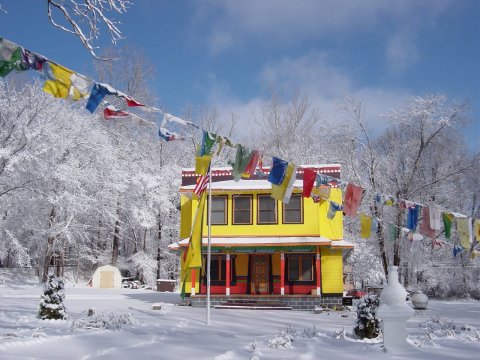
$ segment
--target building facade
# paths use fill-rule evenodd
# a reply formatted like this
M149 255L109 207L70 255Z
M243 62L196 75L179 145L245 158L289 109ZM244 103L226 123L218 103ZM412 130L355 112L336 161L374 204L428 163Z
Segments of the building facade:
M329 185L314 189L325 197L316 203L312 198L302 198L303 168L299 165L290 202L285 204L270 197L271 184L263 177L256 176L236 182L232 180L231 168L214 169L212 173L211 232L211 291L213 304L219 304L230 298L278 299L287 304L297 304L293 308L303 309L300 303L305 302L308 309L321 305L341 305L344 288L343 258L354 246L343 240L343 216L341 210L330 220L327 215L331 201L342 204L341 188ZM190 234L199 200L193 192L198 175L191 169L184 169L182 173L180 241L171 245L171 250L187 251ZM206 274L208 233L207 221L208 205L205 209L202 244L205 264L201 270L185 269L182 262L181 280L186 275L185 289L192 305L204 305L207 288ZM340 165L318 165L307 167L335 178L340 178ZM264 173L268 174L268 169L264 169Z

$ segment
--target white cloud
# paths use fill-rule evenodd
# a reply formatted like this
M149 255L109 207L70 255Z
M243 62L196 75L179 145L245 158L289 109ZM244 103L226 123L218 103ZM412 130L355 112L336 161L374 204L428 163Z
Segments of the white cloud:
M415 63L418 59L418 52L416 46L415 46L413 37L405 31L399 31L392 36L387 43L386 48L386 59L388 68L395 73L400 74L404 72L409 67Z
M304 0L300 1L282 0L212 0L197 5L197 12L194 17L194 21L209 29L210 34L207 38L209 48L214 54L241 44L246 40L257 39L268 40L268 44L272 43L281 44L298 42L307 38L314 39L351 32L357 32L374 28L378 25L394 22L400 26L404 24L416 24L427 21L434 21L437 15L444 12L453 2L452 0L392 0L364 0L360 1L342 0L333 1L327 0Z
M391 88L367 87L359 86L342 70L332 65L327 55L314 51L306 55L295 58L284 58L275 63L271 63L260 72L259 79L261 85L267 89L271 86L283 93L290 94L295 91L300 91L307 95L312 106L317 109L323 121L334 121L340 118L338 102L348 95L363 103L366 117L372 129L382 130L386 125L383 115L400 106L410 94L406 90ZM209 105L216 108L221 117L230 118L232 114L237 114L240 133L244 135L249 135L251 130L256 128L253 113L257 113L269 101L264 97L256 97L242 102L224 89L229 87L215 79L216 84L221 83L220 87L216 85L210 87Z

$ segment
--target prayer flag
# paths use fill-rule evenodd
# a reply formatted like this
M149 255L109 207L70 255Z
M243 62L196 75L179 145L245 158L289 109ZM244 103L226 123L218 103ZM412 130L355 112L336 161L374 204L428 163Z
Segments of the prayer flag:
M132 107L138 107L145 106L145 105L139 102L133 98L129 96L125 96L125 101L126 99L127 106Z
M474 222L474 229L475 239L480 242L480 219L475 219Z
M315 204L323 200L327 200L330 196L330 187L328 187L322 186L324 187L314 188L313 188L311 192L311 196Z
M391 223L389 225L389 229L390 239L391 241L395 241L397 239L398 235L398 227L395 225Z
M104 118L108 120L108 119L112 119L121 118L131 115L129 113L119 109L112 105L108 105L104 110Z
M232 168L233 172L233 179L234 181L238 181L240 180L252 157L252 151L240 144L236 144L237 149L236 154L235 161Z
M288 204L292 193L294 184L296 177L296 173L297 165L290 163L287 165L286 173L283 179L283 182L278 185L272 184L272 188L271 197L278 200Z
M215 145L217 136L216 135L211 133L204 130L203 129L202 143L199 152L198 156L211 155L213 146Z
M57 98L68 98L70 93L71 81L70 77L74 72L60 65L55 64L49 61L44 64L43 71L44 76L46 79L43 88L44 91L48 93Z
M28 69L32 69L38 71L42 71L44 63L48 60L42 56L39 55L26 49L24 49L23 54L24 58L24 62L28 67Z
M196 127L194 124L188 121L186 121L180 118L175 116L168 113L165 113L164 116L162 123L162 127L165 127L168 122L174 122L185 126L190 125Z
M472 237L471 218L457 218L457 231L459 236L460 242L460 244L464 249L469 250L472 242Z
M250 160L245 169L244 168L244 173L249 174L247 175L253 176L255 173L260 156L261 155L259 151L255 150L253 150L251 154Z
M86 107L92 114L101 102L102 102L106 95L117 95L118 91L106 84L95 83L90 94Z
M441 230L441 220L442 216L441 215L442 213L439 208L435 207L430 207L429 211L430 221L430 227L434 230Z
M160 128L158 132L159 136L167 142L175 140L184 140L184 138L180 135L174 132L170 132L170 131L164 128Z
M198 179L197 183L194 189L194 192L199 198L201 195L206 189L209 183L210 174L211 168L211 164L210 164L205 175L201 175Z
M461 253L465 249L461 246L456 245L456 246L453 247L453 252L452 250L454 258L458 255L457 254Z
M452 219L454 219L453 215L445 212L443 215L444 231L445 237L446 239L450 239L451 235L451 231Z
M269 182L275 185L278 185L282 184L286 175L287 168L289 164L288 163L288 162L278 158L274 157L272 159L272 165L268 179Z
M302 196L305 197L310 197L316 178L316 172L313 170L309 168L305 168L304 170L303 177L303 187Z
M430 238L434 238L435 236L435 230L433 230L430 226L430 221L429 208L427 207L423 207L422 220L422 222L419 229L421 234Z
M28 64L24 62L24 54L23 49L14 43L0 37L0 76L3 77L7 76L10 72L14 70L19 71L24 71L29 69Z
M342 205L339 204L332 201L330 201L329 208L327 215L328 219L332 220L335 216L338 211L342 211L343 209Z
M407 217L407 227L410 231L411 230L415 231L418 223L419 214L421 207L422 206L418 205L411 203L413 204L408 204L406 205L408 210Z
M188 269L197 268L202 268L202 239L203 221L203 217L206 199L206 192L204 192L200 199L196 212L193 226L190 237L188 249L184 253L184 268L182 292L182 297L186 296L185 295L185 288L186 278L188 274Z
M371 234L372 224L372 217L369 216L364 214L361 214L360 216L361 230L361 238L370 238Z
M360 187L349 183L346 190L345 194L344 207L343 211L346 216L355 217L357 213L358 209L360 205L363 193L363 189Z
M206 155L204 156L196 156L196 162L195 169L195 173L200 175L204 175L206 174L211 161L211 157L210 155Z

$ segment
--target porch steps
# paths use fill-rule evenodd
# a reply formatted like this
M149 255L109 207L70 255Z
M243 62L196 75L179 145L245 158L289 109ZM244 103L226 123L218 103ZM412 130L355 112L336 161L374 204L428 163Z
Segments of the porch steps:
M214 308L219 309L237 309L260 310L292 310L292 307L277 301L259 301L247 299L230 299L225 302L219 305L215 305Z

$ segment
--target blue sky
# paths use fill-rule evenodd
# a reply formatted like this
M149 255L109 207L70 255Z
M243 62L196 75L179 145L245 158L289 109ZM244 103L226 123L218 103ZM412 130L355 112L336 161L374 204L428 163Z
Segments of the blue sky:
M332 1L314 0L172 1L136 0L125 15L115 15L126 38L118 46L132 44L143 52L156 68L155 91L159 98L158 105L175 114L181 114L188 105L216 108L223 117L236 112L240 121L246 121L251 111L267 99L271 85L281 91L300 90L306 92L325 118L336 117L335 102L349 93L363 102L373 125L381 127L383 119L377 116L403 104L408 96L443 93L453 100L470 99L472 124L467 133L470 149L480 151L480 0L365 0L361 1L349 0ZM0 35L83 74L94 76L91 56L74 37L56 29L48 22L45 0L0 0L7 14L0 13ZM108 34L104 33L98 46L108 46Z

